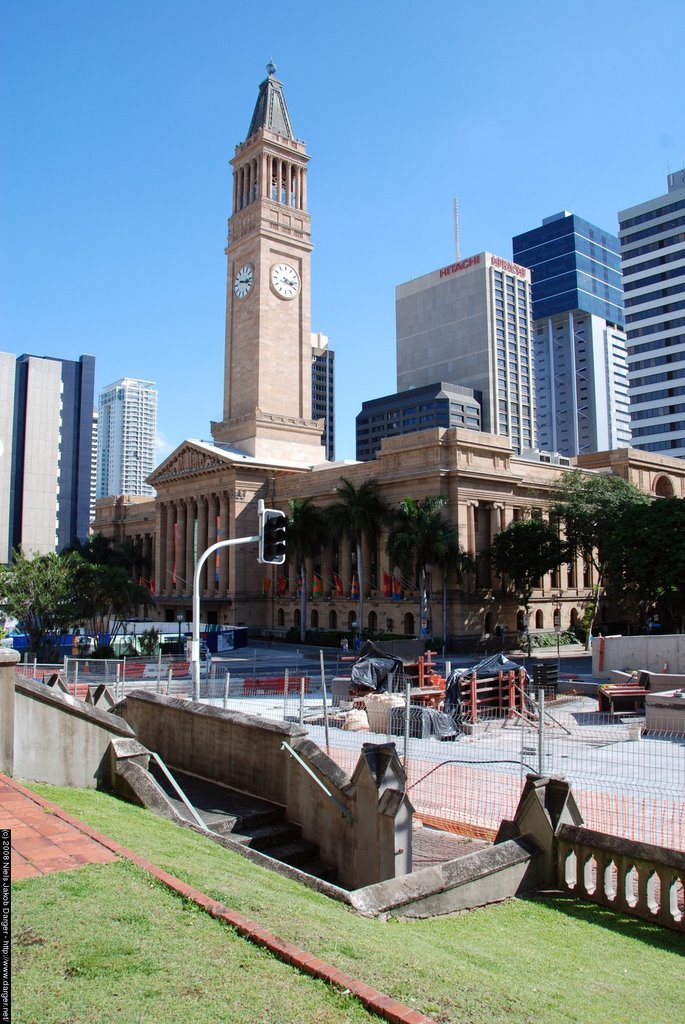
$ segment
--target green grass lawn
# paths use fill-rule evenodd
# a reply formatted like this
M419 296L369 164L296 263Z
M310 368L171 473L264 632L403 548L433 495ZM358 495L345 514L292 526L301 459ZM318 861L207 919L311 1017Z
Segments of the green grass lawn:
M203 837L99 792L35 786L36 790L71 813L166 870L298 945L439 1021L463 1024L634 1024L664 1024L685 1019L685 936L572 899L514 900L465 914L419 922L379 921L360 918L345 907L219 847ZM14 998L21 1022L120 1021L129 1022L211 1021L326 1022L369 1019L357 1005L252 947L223 925L191 909L129 865L105 865L18 883L13 888ZM46 940L22 945L15 935L30 928ZM135 1005L125 1010L135 983Z

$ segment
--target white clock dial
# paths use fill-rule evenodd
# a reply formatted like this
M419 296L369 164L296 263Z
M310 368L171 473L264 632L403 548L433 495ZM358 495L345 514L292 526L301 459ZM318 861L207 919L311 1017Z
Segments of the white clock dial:
M237 298L241 299L246 297L252 289L254 278L254 273L252 265L246 264L238 270L235 277L234 286L234 292Z
M295 269L289 265L284 263L280 263L273 266L271 272L271 283L273 288L278 295L285 299L292 299L298 294L300 287L300 279Z

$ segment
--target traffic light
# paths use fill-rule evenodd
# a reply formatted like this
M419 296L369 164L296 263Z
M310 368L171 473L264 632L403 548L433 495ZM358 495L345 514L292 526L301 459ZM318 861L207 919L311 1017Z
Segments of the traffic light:
M259 545L258 562L268 564L283 564L286 559L286 517L284 513L278 510L270 509L261 509L259 515Z

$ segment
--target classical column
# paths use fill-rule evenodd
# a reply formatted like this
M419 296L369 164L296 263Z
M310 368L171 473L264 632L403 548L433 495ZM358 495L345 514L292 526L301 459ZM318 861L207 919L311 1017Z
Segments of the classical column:
M188 498L186 501L186 537L185 582L184 593L192 595L195 563L195 527L196 503L194 499Z
M332 563L332 548L330 543L325 543L322 548L321 561L322 591L325 596L330 596L334 591Z
M208 546L211 546L221 539L220 532L220 528L218 524L220 510L218 494L212 493L208 499L208 515L209 519L208 528ZM207 586L208 594L213 595L217 589L217 574L216 570L217 560L217 553L215 552L208 561L207 566Z
M225 596L227 592L229 584L229 547L223 547L219 549L219 589L221 596ZM221 540L225 540L230 539L229 508L229 494L224 490L219 496L220 512L220 520Z
M173 575L176 546L175 543L175 526L177 519L177 511L175 503L167 500L166 505L167 512L166 525L165 552L165 568L164 575L159 581L158 590L160 594L169 595L173 593Z
M179 499L177 505L176 553L176 578L175 593L178 595L183 594L185 589L186 547L187 511L185 500Z
M344 594L350 594L353 569L352 570L351 556L352 546L348 535L342 535L340 542L340 549L339 572L342 582Z
M155 536L155 548L154 571L152 577L154 580L154 594L162 594L162 584L165 576L166 568L166 548L167 526L168 514L166 502L159 502L158 526Z
M197 499L198 532L197 551L198 558L204 553L209 546L208 533L208 497L203 495ZM203 566L198 584L201 595L205 595L207 591L207 561Z

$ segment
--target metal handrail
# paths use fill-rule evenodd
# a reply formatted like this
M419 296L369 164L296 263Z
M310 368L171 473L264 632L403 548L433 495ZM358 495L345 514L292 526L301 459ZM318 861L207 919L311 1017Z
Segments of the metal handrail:
M338 808L351 826L353 823L353 816L349 809L341 801L336 798L306 763L286 741L282 741L281 749L286 749L289 754L294 757Z
M190 802L157 753L152 750L150 753L157 763L180 798L199 826L205 831L210 831L208 826L196 811L194 807Z

